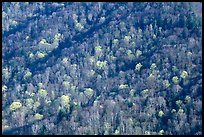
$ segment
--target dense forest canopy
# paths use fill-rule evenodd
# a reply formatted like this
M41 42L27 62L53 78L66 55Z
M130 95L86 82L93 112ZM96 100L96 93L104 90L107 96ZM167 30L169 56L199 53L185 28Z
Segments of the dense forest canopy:
M94 135L202 135L202 3L198 2L76 2L3 2L2 7L2 134L33 135L71 135L75 134Z

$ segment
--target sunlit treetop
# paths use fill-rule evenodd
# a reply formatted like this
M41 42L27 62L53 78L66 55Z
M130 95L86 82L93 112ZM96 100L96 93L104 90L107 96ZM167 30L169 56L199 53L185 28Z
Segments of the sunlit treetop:
M140 71L140 70L142 66L141 62L140 64L139 62L137 65L136 63L135 69L139 71Z
M13 110L11 111L18 109L22 107L22 106L21 102L13 102L10 106L10 110Z
M129 42L131 38L130 36L125 36L124 38L125 42Z
M176 76L175 75L172 79L172 80L174 84L178 84L179 82L179 78Z
M181 76L181 78L186 79L188 75L187 71L182 71Z
M44 116L38 113L36 113L34 117L36 121L37 120L41 120L43 117Z
M7 90L7 86L5 84L4 86L3 84L2 89L3 92Z
M156 68L156 64L154 63L152 63L150 69L153 70Z
M164 88L168 88L171 84L170 85L169 80L164 80L163 83L163 85L166 87Z
M41 44L46 44L47 43L46 39L40 39L42 40L38 43Z
M98 46L95 47L95 51L97 52L101 52L102 51L102 47L98 45Z
M136 57L139 57L142 53L142 51L140 50L136 50Z
M89 97L92 97L94 93L94 92L92 88L85 88L84 94Z
M60 98L60 99L62 106L67 106L68 105L70 101L70 97L67 95L62 95Z
M80 30L84 29L84 27L81 23L77 22L75 26L75 27L78 31L82 31Z
M159 131L159 134L162 135L164 134L164 130L163 129Z
M127 89L128 87L128 85L126 84L121 84L120 86L119 84L119 89Z
M159 117L163 117L164 113L161 109L158 114Z
M44 97L49 93L44 89L39 89L38 92L40 96Z

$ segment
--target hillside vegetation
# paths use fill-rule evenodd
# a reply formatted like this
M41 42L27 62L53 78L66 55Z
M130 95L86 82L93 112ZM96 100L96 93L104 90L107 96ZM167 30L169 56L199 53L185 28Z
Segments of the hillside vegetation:
M118 2L113 3L105 2L63 2L59 3L53 2L2 2L2 130L2 134L33 135L74 135L78 134L91 135L202 135L202 7L202 3L192 2Z

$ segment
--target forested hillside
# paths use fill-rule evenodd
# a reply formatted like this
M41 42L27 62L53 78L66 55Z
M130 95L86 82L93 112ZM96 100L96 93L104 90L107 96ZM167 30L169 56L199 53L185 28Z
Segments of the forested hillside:
M2 134L33 135L122 135L202 135L202 6L200 2L117 2L111 3L105 2L2 2Z

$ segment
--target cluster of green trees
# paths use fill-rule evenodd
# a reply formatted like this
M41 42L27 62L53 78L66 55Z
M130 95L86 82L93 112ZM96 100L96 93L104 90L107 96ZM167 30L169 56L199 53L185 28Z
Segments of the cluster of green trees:
M202 20L198 9L202 8L200 3L180 2L124 2L120 3L96 2L91 3L71 2L58 3L42 2L3 2L2 13L2 23L3 27L2 36L2 124L3 134L49 134L53 135L60 134L113 135L146 135L150 134L159 135L192 135L202 134L202 48L201 44L202 38Z

